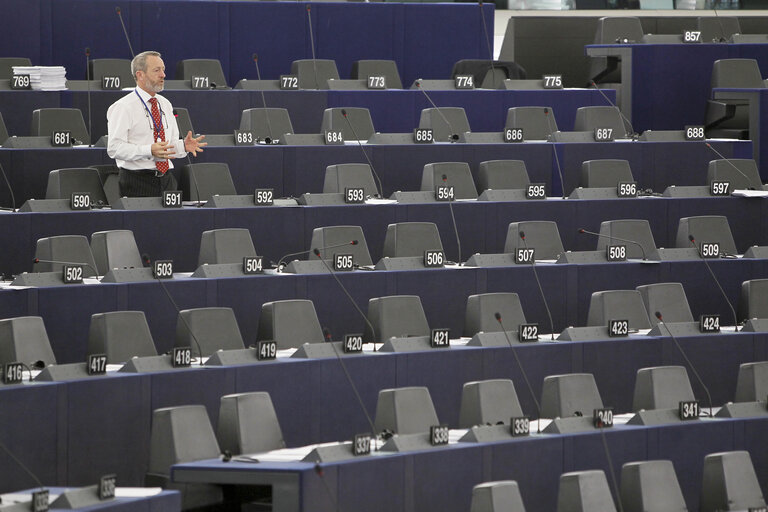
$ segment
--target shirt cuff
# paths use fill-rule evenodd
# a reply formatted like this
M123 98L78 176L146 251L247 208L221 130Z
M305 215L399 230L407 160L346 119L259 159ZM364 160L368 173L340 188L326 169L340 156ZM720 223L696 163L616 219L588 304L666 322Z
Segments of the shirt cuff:
M142 156L144 156L149 159L154 159L154 156L152 155L151 148L151 144L147 145L140 145L138 146L139 152Z

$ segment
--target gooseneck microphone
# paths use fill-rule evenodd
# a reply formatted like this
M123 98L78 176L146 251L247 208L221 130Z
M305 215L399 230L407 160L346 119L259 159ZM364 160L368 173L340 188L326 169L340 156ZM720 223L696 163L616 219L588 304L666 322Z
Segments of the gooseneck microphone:
M421 86L421 78L415 82L416 87L422 92L432 106L434 108L435 108L440 116L449 128L452 134L449 137L449 142L456 142L459 140L459 136L454 128L447 118L442 112L440 108L433 102L431 98L427 93Z
M311 7L308 3L306 9L309 31L311 45L312 59L314 75L315 83L315 89L320 89L318 77L316 56L315 49L313 33L312 25L311 12Z
M536 407L538 416L537 429L537 433L541 432L540 422L541 418L541 412L540 405L533 390L527 375L521 362L511 341L508 333L503 323L502 318L499 312L495 312L494 317L500 325L503 333L516 361L516 362L525 382L532 399Z
M486 44L489 52L490 64L493 80L492 84L495 84L496 76L495 77L494 55L489 36L488 31L486 24L486 20L483 7L483 0L479 0L478 4L481 15L481 19L485 38Z
M260 88L260 93L264 109L268 132L269 136L264 139L265 144L272 144L275 139L270 120L266 101L264 92L262 88ZM252 57L256 68L257 74L257 79L261 82L261 77L260 70L258 62L258 55L254 52Z
M375 177L379 187L379 192L376 196L383 198L384 196L383 186L378 174L375 169L372 162L369 157L362 144L352 124L348 118L347 111L342 108L341 113L345 121L349 127L358 143L361 150L371 169L373 174Z
M5 444L0 441L0 447L15 463L18 466L26 473L30 476L40 490L41 492L46 490L42 483L37 476L10 451Z
M590 231L580 228L578 231L579 234L587 234L602 238L606 238L610 240L614 240L635 245L640 248L643 255L643 261L647 261L647 256L644 247L639 242L632 240L603 234L596 232Z
M709 142L705 142L705 145L717 155L721 159L725 161L742 176L746 181L748 191L756 189L752 186L750 186L750 181L749 177L734 164L731 159L727 158L720 152L713 147Z
M375 344L376 335L375 330L372 325L336 274L332 267L326 262L318 248L313 248L312 252L317 256L335 280L338 285L371 330ZM375 426L356 386L336 346L332 344L333 349L335 354L362 410L371 429L371 434L375 439L376 433ZM324 335L327 341L331 341L330 331L326 329Z
M688 366L691 370L702 388L704 389L708 400L710 418L712 415L712 401L710 393L707 387L704 383L696 369L681 346L678 341L664 321L662 315L659 311L655 311L655 316L664 327L670 337L685 360Z
M86 62L86 71L87 93L88 124L88 131L90 139L89 143L89 147L92 146L91 142L93 142L92 122L91 107L91 93L90 54L90 48L86 46L85 50Z
M700 258L704 263L709 272L709 273L716 284L732 313L734 320L735 333L739 331L738 325L738 321L736 313L734 308L732 304L721 285L719 281L712 270L706 258L702 254L700 248L696 245L694 237L690 234L688 238L691 244L696 250Z
M277 263L276 267L278 272L281 272L283 267L284 262L287 258L312 253L315 249L306 250L287 254L280 258ZM357 245L359 240L352 240L341 243L325 246L319 249L323 251L329 249L336 248L351 245Z
M556 162L559 179L560 179L562 200L566 198L565 193L565 185L562 172L558 154L554 139L554 132L552 122L552 117L550 117L550 109L545 107L544 110L545 117L547 121L549 129L553 152Z
M135 55L132 47L122 16L120 7L116 5L115 9L120 21L125 38L128 44L132 59Z
M452 205L453 199L449 197L447 202L448 202L450 212L452 220L452 224L457 244L458 255L457 264L462 266L461 248L461 244L454 212ZM443 173L442 178L443 183L447 186L447 175Z
M538 275L535 262L535 256L531 262L531 267L533 271L540 293L543 302L547 313L550 325L551 333L551 340L555 341L554 340L554 329L552 316L545 296ZM528 249L527 243L524 231L520 230L519 233L520 238L523 242L527 251Z
M65 265L82 266L88 268L94 272L94 277L99 275L97 269L88 263L84 262L76 262L56 260L48 260L44 259L34 258L33 260L33 264L42 263L47 263Z
M12 204L12 211L16 212L16 202L14 193L9 180L1 163L0 166L0 172L2 174L10 195ZM1 210L6 208L0 208Z
M624 123L629 126L630 130L630 134L629 135L632 140L637 140L638 136L634 129L632 124L626 116L622 112L618 106L599 88L594 80L591 80L591 84L611 106L615 108L621 117Z
M201 346L194 332L184 316L181 313L180 308L173 298L162 279L158 277L153 276L160 286L177 313L177 318L181 319L187 330L190 334L198 350L198 354L200 359L199 364L200 366L204 366ZM148 254L144 253L141 257L145 265L151 265L151 261Z
M725 42L729 39L726 36L726 32L725 30L722 22L717 11L717 9L713 8L714 15L718 22L720 29L721 36L722 37L713 39L713 42Z

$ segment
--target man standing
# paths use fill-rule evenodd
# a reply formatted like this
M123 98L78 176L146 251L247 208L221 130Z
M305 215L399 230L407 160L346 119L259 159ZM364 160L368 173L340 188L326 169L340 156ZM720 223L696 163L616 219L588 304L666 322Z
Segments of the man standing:
M133 91L111 105L107 112L108 128L107 154L115 159L119 170L120 196L137 197L161 196L164 190L176 190L177 184L173 174L167 171L174 167L170 159L184 157L189 152L196 156L207 143L201 141L205 136L195 138L190 131L182 141L170 101L158 94L164 88L165 68L160 52L146 51L135 56L131 64L131 70L137 85Z

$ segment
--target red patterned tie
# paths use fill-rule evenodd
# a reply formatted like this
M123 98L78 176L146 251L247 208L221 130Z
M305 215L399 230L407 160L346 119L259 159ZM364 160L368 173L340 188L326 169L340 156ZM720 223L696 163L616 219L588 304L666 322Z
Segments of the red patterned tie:
M148 99L151 105L151 114L153 119L154 131L154 142L165 141L165 135L162 120L157 103L157 98L153 98ZM169 169L169 164L167 160L157 161L156 166L158 172L164 175Z

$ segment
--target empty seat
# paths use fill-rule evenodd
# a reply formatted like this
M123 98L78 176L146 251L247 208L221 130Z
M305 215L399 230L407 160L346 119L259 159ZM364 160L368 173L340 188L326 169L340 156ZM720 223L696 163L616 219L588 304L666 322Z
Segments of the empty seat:
M522 411L513 382L508 379L489 380L469 382L464 384L462 392L459 421L459 428L470 428L477 425L509 424L511 418L524 416Z
M135 86L135 80L131 72L131 62L129 59L107 58L102 58L98 59L91 59L89 62L89 76L91 80L95 80L101 82L103 77L115 77L119 78L119 83L114 85L120 88L129 88Z
M15 362L22 362L30 366L40 361L46 366L57 363L56 362L42 317L36 316L25 316L0 320L0 364Z
M90 144L91 140L81 111L75 108L44 108L34 110L32 115L31 136L45 136L50 137L55 131L70 131L74 144Z
M591 160L582 162L581 177L581 186L589 188L606 188L604 187L616 188L620 182L635 182L634 178L627 160L613 159L602 159L600 160Z
M720 246L720 253L734 255L738 253L730 228L727 217L723 216L710 215L706 216L686 217L679 220L678 228L676 238L676 247L683 248L691 247L691 242L689 236L693 237L698 248L703 243L718 243Z
M623 465L621 473L621 480L620 497L624 512L685 512L687 509L672 462L668 460L650 460L638 462L630 462Z
M237 195L227 163L198 163L196 164L188 164L181 167L180 174L180 182L179 186L182 191L184 200L199 201L208 201L214 195Z
M611 44L627 42L640 42L643 36L643 29L639 17L600 17L598 21L593 44ZM590 76L595 82L602 83L609 82L616 83L620 82L621 61L619 57L598 57L590 59Z
M754 159L737 159L723 159L710 161L708 167L707 182L709 185L713 181L726 181L730 183L730 190L741 189L748 189L763 190L763 185Z
M70 199L73 193L88 193L92 206L108 204L99 172L95 169L91 168L69 168L53 170L49 173L46 194L46 199Z
M429 336L430 329L419 297L410 295L386 296L385 297L371 298L368 304L367 318L375 330L376 338L366 322L364 340L368 342L382 343L393 337Z
M617 511L604 472L600 470L588 470L561 474L559 482L557 512L587 512L591 511L612 512Z
M739 309L739 315L740 319L764 318L768 318L768 279L754 279L742 282Z
M536 260L554 260L564 251L557 224L552 221L524 221L520 222L510 223L508 227L504 250L505 253L515 253L518 248L525 248L534 249L534 256ZM525 236L525 242L521 238L521 231Z
M526 323L525 317L518 294L509 292L500 292L471 295L467 299L463 336L470 337L479 332L498 332L502 330L502 326L495 317L496 313L500 314L506 330L516 330L522 324Z
M434 223L426 222L403 222L388 225L383 248L383 257L419 257L423 256L425 251L430 250L438 250L442 251L443 247L437 227Z
M470 512L526 512L519 489L516 481L508 480L510 481L503 481L487 482L474 486L472 493L472 498Z
M571 417L580 415L591 416L595 409L603 408L603 404L593 375L589 373L575 373L545 377L542 388L541 411L541 418Z
M338 70L334 60L320 59L304 59L292 61L290 74L297 76L299 89L328 89L327 81L331 79L338 80L339 76Z
M189 132L196 133L193 127L190 115L188 109L179 107L174 107L172 112L174 117L176 120L180 135L183 139Z
M175 78L178 80L191 80L192 76L208 77L211 88L220 87L226 87L227 83L220 61L216 59L186 59L178 62L176 68L176 73Z
M601 222L599 234L604 236L598 237L597 244L597 250L604 250L609 245L626 245L627 253L627 257L637 259L641 258L646 259L656 250L656 246L652 232L648 220L642 219L621 219L619 220L605 221ZM617 239L630 240L638 243L636 244L623 242ZM616 239L612 240L606 237L615 237Z
M88 354L106 354L108 364L122 363L134 357L156 356L157 352L145 315L143 311L116 311L112 312L99 313L92 315L89 329L88 348Z
M244 257L252 257L257 255L248 229L240 228L225 228L206 231L202 232L198 262L198 266L205 264L217 264L242 263Z
M366 79L370 76L381 76L385 77L385 84L388 89L403 89L401 78L394 60L359 60L352 63L351 76L352 79Z
M9 80L13 75L13 67L15 66L26 67L31 66L31 62L29 58L21 57L0 57L0 79Z
M517 80L526 78L526 72L520 65L512 61L506 61L483 59L463 59L456 62L453 67L451 74L453 79L460 75L472 75L475 88L494 89L503 89L504 80L510 79Z
M749 127L749 111L748 102L743 99L722 98L707 100L705 116L705 126L707 130L707 137L747 138ZM758 62L754 59L720 59L713 63L711 82L712 89L719 88L765 88Z
M175 464L215 458L220 454L219 447L205 407L200 404L157 409L153 411L150 438L149 464L146 479L146 486L161 486L167 489L179 490L182 494L182 510L218 504L222 499L222 492L220 486L197 484L177 484L172 482L170 476L170 467Z
M587 326L608 326L611 320L628 320L630 330L651 328L649 317L639 291L635 290L609 290L594 292L591 296L587 322Z
M323 189L323 193L344 193L346 188L363 188L366 197L380 197L381 193L376 185L370 165L366 163L348 163L344 164L329 165L326 169Z
M460 107L442 107L440 108L431 108L423 109L421 113L418 128L425 128L433 130L433 137L435 141L443 142L457 140L459 135L466 133L471 131L469 123L464 108Z
M368 248L365 236L360 226L327 226L313 229L310 247L320 249L352 241L357 239L357 244L331 249L320 255L329 260L335 252L347 254L352 254L353 258L354 264L361 266L365 266L373 264ZM310 251L309 259L319 259L321 258Z
M179 312L176 326L175 347L190 347L194 358L199 355L206 357L219 350L243 349L244 345L238 324L232 309L225 307L207 307L183 310Z
M38 239L36 247L35 258L41 260L33 269L37 272L62 272L64 263L50 263L50 261L64 262L83 265L83 277L91 277L96 275L96 264L86 237L81 235L61 235Z
M386 389L379 391L375 419L375 428L377 432L388 430L400 435L423 433L428 432L430 427L439 423L429 391L426 387L402 387L404 388Z
M368 108L354 107L348 107L344 108L339 107L325 109L320 130L322 134L328 131L341 131L344 140L354 140L367 141L374 133L374 125ZM345 120L342 111L346 112L348 118Z
M271 142L282 139L283 134L293 134L294 132L290 117L287 109L281 108L252 108L244 110L241 115L240 126L240 130L248 131L252 132L257 139Z
M738 375L734 402L751 402L764 401L768 395L768 361L762 361L762 362L744 363L740 365Z
M2 113L0 113L0 147L7 140L9 136L6 125L3 118Z
M128 230L113 230L92 233L90 247L100 275L104 275L112 269L119 268L139 268L143 267L143 262L132 231Z
M723 42L727 41L735 34L741 34L741 29L738 17L722 16L717 15L715 16L702 16L697 18L697 28L701 32L700 37L701 42L707 43L714 42Z
M693 322L694 318L691 312L685 291L681 283L673 282L668 283L658 283L639 286L635 289L639 292L652 326L660 322L654 313L660 312L665 322Z
M324 343L324 336L312 301L296 299L267 302L262 305L258 328L258 340L272 340L276 342L278 349L297 348L306 343Z
M281 428L269 392L249 392L221 396L217 428L217 439L222 452L228 451L232 454L247 454L264 452L284 448L285 444Z
M591 132L598 128L612 128L613 138L627 138L629 135L624 121L618 108L613 106L587 106L583 107L579 107L576 112L576 118L574 124L574 131L584 131Z
M678 408L680 401L690 401L695 399L686 370L681 366L660 366L658 367L642 368L637 371L634 390L633 405L633 410L674 409Z
M479 163L477 182L477 190L482 191L490 189L498 190L511 189L525 189L530 181L524 161L520 160L492 160Z
M700 512L732 511L766 507L766 504L748 451L732 451L710 454L705 456L703 465L702 490L700 504Z
M505 124L505 128L523 128L523 140L548 140L551 134L558 131L557 123L555 118L553 109L549 107L529 106L508 108Z
M454 189L454 195L455 199L476 199L478 195L469 165L465 162L441 162L426 164L423 169L421 184L421 191L434 191L440 186L452 186Z

